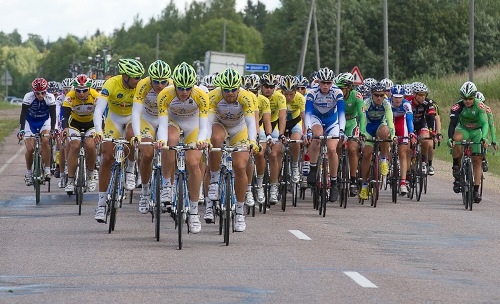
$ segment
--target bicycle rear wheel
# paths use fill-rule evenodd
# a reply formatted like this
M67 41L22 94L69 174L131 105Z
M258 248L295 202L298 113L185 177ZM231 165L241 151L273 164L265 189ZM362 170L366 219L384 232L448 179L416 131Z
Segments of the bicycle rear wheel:
M162 206L161 203L161 187L162 183L161 176L161 169L159 168L155 168L154 173L154 186L152 190L153 192L154 190L154 208L155 230L155 236L157 241L159 241L160 237L160 222Z
M41 181L43 171L41 167L40 154L39 152L35 150L34 161L33 170L34 168L33 175L33 183L35 190L36 205L40 204L40 190L42 179Z
M415 192L417 201L420 201L421 196L423 188L423 173L422 160L422 156L419 152L416 159L416 177L415 186L416 184Z
M391 186L392 202L397 203L398 194L399 178L398 157L396 151L393 155L391 167L392 169L391 182Z
M111 233L115 228L117 212L118 208L119 193L119 186L120 182L119 179L121 168L120 164L114 164L114 170L112 170L111 187L111 197L108 205L110 214L110 219L109 224L108 233Z
M283 165L282 163L283 168L282 172L281 181L280 186L281 184L281 207L282 211L286 211L286 201L287 191L289 179L289 155L286 151L284 156L283 154Z
M379 196L380 186L380 178L379 163L379 159L377 153L373 153L372 163L373 167L372 168L371 182L372 186L372 192L370 192L371 196L371 206L376 207Z
M349 193L349 168L348 164L347 155L343 152L340 161L340 168L338 178L339 183L340 181L340 207L342 207L346 208L347 204L347 200Z
M321 204L319 212L319 214L323 216L324 218L326 215L326 206L328 199L327 195L328 183L328 160L326 157L322 159L322 165L321 184L322 182L321 191Z
M81 211L83 199L83 188L85 184L84 160L83 156L79 156L78 161L78 168L77 173L78 175L76 181L76 202L78 206L79 210L79 215L81 215Z
M469 205L469 209L471 212L473 207L474 201L474 194L473 196L474 190L474 183L473 172L472 163L470 162L468 163L467 178L469 192L468 195Z

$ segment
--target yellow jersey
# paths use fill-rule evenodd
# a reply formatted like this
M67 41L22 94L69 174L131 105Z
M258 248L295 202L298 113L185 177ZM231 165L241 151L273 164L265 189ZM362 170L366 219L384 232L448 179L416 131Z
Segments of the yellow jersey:
M286 110L287 109L286 100L285 96L280 92L279 91L275 91L268 99L269 99L271 112L271 122L275 122L278 121L279 117L279 111L284 109Z
M301 113L305 111L305 105L306 101L305 96L298 92L296 92L294 99L290 102L286 102L287 110L287 121L289 121L297 118Z
M193 87L189 98L185 101L181 101L178 99L175 86L170 86L165 88L159 93L157 98L158 108L158 117L167 116L171 119L175 120L178 119L188 119L194 117L208 117L209 105L209 99L207 93L199 87L195 86Z
M251 94L255 95L254 103L255 103L256 110L260 111L259 112L259 119L261 122L263 115L263 114L270 113L271 113L271 111L269 99L261 94L257 95L251 92Z
M219 87L209 92L209 98L210 102L209 109L209 113L215 115L215 118L225 126L230 127L235 126L243 122L244 123L245 116L250 116L255 117L255 112L256 108L254 102L254 95L250 92L240 87L237 99L235 103L227 103L223 97L222 92L220 87Z
M94 88L89 88L89 92L88 96L85 100L81 100L76 97L76 91L72 90L66 94L62 106L71 108L71 119L84 123L92 121L95 108L95 104L99 94Z
M136 89L133 89L125 87L122 81L122 75L118 75L108 79L104 84L100 94L101 97L106 100L109 108L109 112L111 112L121 116L128 116L132 114L133 99Z
M158 109L157 98L158 94L153 90L150 77L145 78L140 80L137 85L133 100L134 104L135 102L143 104L143 113L146 113L152 116L158 116Z

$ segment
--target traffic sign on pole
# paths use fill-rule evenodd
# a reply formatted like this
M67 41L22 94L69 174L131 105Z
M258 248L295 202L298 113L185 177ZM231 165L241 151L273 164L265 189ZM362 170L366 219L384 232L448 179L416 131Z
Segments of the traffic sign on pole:
M7 69L2 73L2 75L0 80L3 86L8 86L12 85L13 78L12 77Z
M270 72L270 65L268 64L246 64L245 70L248 72L260 72L265 73Z
M358 67L356 66L352 69L351 73L354 77L354 81L353 84L356 85L361 85L363 82L363 77Z

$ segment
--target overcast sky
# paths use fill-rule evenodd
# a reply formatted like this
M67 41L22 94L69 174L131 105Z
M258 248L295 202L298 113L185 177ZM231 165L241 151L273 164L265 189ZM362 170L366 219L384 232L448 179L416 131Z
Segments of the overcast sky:
M0 31L9 34L16 28L25 41L28 33L40 35L44 41L54 41L61 37L66 37L68 33L81 38L93 35L98 29L108 35L112 33L114 29L119 29L123 23L126 28L130 27L136 14L146 23L153 17L157 18L170 1L168 0L85 0L81 1L67 0L0 0L0 5L2 12L0 19ZM279 0L260 0L265 4L268 11L272 11L281 4ZM185 11L185 6L193 0L174 0L181 12ZM247 0L236 0L236 8L239 12L246 6ZM255 5L258 0L252 0Z

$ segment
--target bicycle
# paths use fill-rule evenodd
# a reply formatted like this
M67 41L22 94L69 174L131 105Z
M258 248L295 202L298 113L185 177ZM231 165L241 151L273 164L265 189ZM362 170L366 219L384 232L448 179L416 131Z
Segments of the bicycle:
M380 164L379 155L379 144L385 142L389 143L394 141L390 139L384 140L376 138L374 139L365 139L365 141L373 143L373 149L371 153L371 164L369 174L368 191L370 198L371 206L375 208L377 204L379 197L379 193L382 186L382 176L380 171L379 162ZM364 200L359 197L359 202L364 205Z
M417 137L417 143L411 145L412 153L410 165L410 182L409 184L410 188L408 192L408 197L413 200L413 195L415 195L417 201L420 201L421 196L427 176L427 171L424 172L423 162L422 160L423 158L421 150L421 140L433 140L433 137ZM427 161L425 166L428 167Z
M87 179L86 167L85 144L86 132L80 132L80 135L68 135L68 137L80 138L80 143L75 180L76 199L76 203L79 207L79 215L81 215L81 211L83 199L83 193L86 186L86 177ZM72 195L69 192L68 195Z
M190 232L187 219L189 215L190 207L187 186L186 156L186 150L191 150L196 148L192 146L185 145L181 136L180 142L174 146L167 146L166 150L174 150L176 153L176 169L173 186L175 190L173 193L171 215L173 217L178 234L178 247L180 251L183 245L182 232L182 227L183 223L187 223L187 231ZM161 181L158 185L158 188L161 187ZM160 196L158 191L158 198Z
M281 207L282 211L286 211L286 201L287 193L289 189L292 194L292 205L296 206L297 197L298 183L294 183L292 180L291 160L289 143L302 143L302 140L293 140L287 137L283 142L283 152L281 170L280 192Z
M222 152L220 175L220 179L221 183L219 189L219 199L215 205L215 213L219 218L219 234L224 234L224 242L228 247L229 243L229 232L231 227L234 234L234 230L236 211L236 198L234 192L234 176L232 164L232 153L239 152L245 152L249 153L251 151L251 147L232 147L225 144L220 148L211 148L211 152Z
M41 152L41 137L48 137L52 135L48 134L43 134L38 132L33 135L27 138L34 138L35 140L33 156L32 171L32 175L31 177L35 191L35 201L37 206L40 202L40 196L41 186L48 182L48 192L50 192L50 178L46 179L44 172L44 164L42 163ZM19 140L19 144L22 142Z
M115 144L114 149L114 162L111 169L111 176L107 191L107 202L106 223L109 215L109 224L108 233L111 233L115 228L117 212L119 207L121 207L125 191L124 187L125 179L125 161L130 153L126 153L128 148L129 141L122 138L118 139L110 138L103 138L103 142L111 142Z
M347 153L348 140L346 140L341 143L341 148L339 158L338 181L340 198L339 199L340 203L340 207L346 208L347 204L347 199L349 195L350 181L350 170Z
M339 136L328 136L322 135L320 136L313 136L312 139L320 140L320 154L317 162L318 168L316 178L316 184L312 187L313 195L313 205L316 210L319 210L319 215L326 216L326 206L328 199L328 195L327 191L330 187L329 162L327 153L328 149L326 144L328 139L339 139ZM318 191L320 193L319 202L318 199Z
M462 158L460 172L460 184L462 196L463 203L466 210L468 209L472 212L472 207L474 203L474 179L472 159L472 151L471 146L477 144L481 145L481 152L484 154L485 150L482 142L478 142L480 143L464 140L460 142L455 142L456 145L462 145ZM483 178L481 178L480 182L482 189Z

